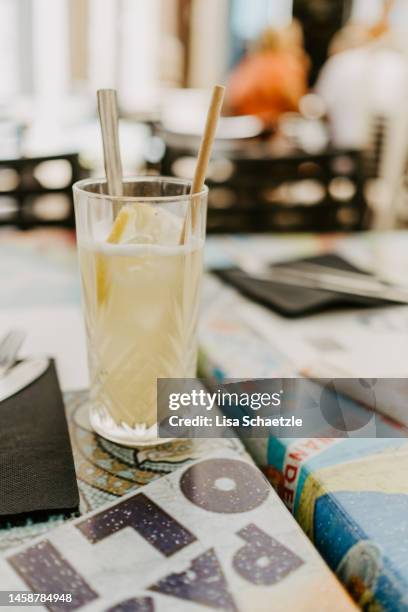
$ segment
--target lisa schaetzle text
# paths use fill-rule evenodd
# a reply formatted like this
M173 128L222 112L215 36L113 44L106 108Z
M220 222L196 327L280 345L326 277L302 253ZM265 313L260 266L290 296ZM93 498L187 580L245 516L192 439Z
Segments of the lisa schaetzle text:
M217 414L213 416L203 415L198 415L190 417L175 415L171 415L168 420L170 427L178 428L193 427L215 427L219 428L232 427L248 427L252 428L265 427L269 428L274 427L289 427L291 428L303 426L303 419L292 415L288 417L279 416L275 417L263 417L259 415L253 416L245 415L240 418L228 417L225 415Z

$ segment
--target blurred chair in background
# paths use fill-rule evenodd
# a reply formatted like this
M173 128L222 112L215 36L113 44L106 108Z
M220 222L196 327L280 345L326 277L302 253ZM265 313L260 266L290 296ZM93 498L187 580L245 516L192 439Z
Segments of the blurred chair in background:
M235 143L235 148L230 141L219 141L209 168L207 183L210 188L207 228L209 233L287 231L354 231L366 228L369 220L369 214L364 193L364 174L361 156L356 150L326 151L314 154L296 151L284 156L271 155L268 143L255 139L244 143ZM168 135L161 170L164 175L183 176L192 172L196 150L194 141L175 139Z
M81 167L77 154L41 157L29 159L25 158L18 158L10 160L0 160L0 226L14 226L20 229L29 229L40 226L55 226L69 228L73 228L75 224L72 197L72 183L86 176L86 171Z

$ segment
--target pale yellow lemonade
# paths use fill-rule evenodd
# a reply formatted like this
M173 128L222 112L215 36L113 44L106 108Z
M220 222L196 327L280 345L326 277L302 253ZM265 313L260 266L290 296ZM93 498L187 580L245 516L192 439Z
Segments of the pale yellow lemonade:
M202 264L202 241L180 246L181 221L164 211L142 203L124 206L119 213L106 240L78 244L90 367L93 410L92 423L96 430L110 431L113 439L123 436L123 432L133 433L155 425L157 417L157 378L190 378L196 375L197 331Z

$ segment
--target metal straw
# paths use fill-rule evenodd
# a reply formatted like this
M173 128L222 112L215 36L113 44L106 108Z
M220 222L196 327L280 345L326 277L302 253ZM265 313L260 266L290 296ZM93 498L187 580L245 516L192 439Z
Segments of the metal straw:
M97 91L98 110L102 134L104 157L104 162L107 181L108 194L112 196L123 196L122 166L119 143L118 126L118 115L117 94L115 89L101 89Z

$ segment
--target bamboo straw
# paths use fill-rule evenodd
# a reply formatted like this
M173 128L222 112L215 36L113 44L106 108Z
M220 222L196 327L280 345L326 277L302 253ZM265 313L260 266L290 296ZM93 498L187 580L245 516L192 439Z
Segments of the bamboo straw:
M212 96L207 116L205 128L199 150L191 191L191 195L199 194L203 189L214 140L218 122L224 98L225 87L220 85L216 85L213 90ZM193 233L197 220L197 208L200 204L200 198L194 198L191 203L191 225ZM184 221L180 239L180 244L185 244L188 236L187 217Z
M115 89L99 89L97 93L98 110L99 114L102 135L104 156L104 162L107 181L108 194L112 196L123 196L122 166L120 153L118 129L118 115L117 94Z

